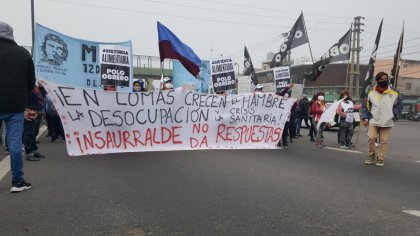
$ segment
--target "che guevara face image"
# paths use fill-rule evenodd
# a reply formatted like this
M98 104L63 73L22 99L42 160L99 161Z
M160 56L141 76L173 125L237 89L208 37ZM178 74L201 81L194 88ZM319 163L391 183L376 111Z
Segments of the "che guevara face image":
M61 65L65 60L66 62L68 54L67 43L58 36L50 33L44 37L44 42L41 47L42 47L43 58L42 60L47 62L52 65Z

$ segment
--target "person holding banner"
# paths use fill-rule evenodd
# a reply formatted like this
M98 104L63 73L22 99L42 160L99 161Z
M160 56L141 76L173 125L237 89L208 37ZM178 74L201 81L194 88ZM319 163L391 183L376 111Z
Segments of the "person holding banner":
M316 101L313 102L311 106L311 111L313 116L314 126L316 132L316 136L315 140L316 142L316 146L320 148L324 147L323 144L322 136L323 130L325 126L325 123L320 124L319 129L318 127L318 123L321 117L322 113L326 110L325 95L323 92L319 92L316 96L317 97Z
M24 177L22 155L22 140L24 117L24 112L28 99L28 95L33 89L35 85L35 73L34 64L31 56L27 50L22 47L18 46L14 40L13 32L13 28L5 22L0 22L0 112L0 122L5 120L7 132L7 141L9 149L12 179L12 187L9 192L16 193L32 188L32 185L26 181Z
M395 119L393 111L395 107L401 107L400 104L399 93L389 86L389 77L387 73L383 72L379 72L375 77L377 84L368 94L364 100L362 106L362 121L364 126L368 128L368 144L369 142L368 158L364 163L368 165L375 165L383 168L386 153L388 148L388 144L391 129L394 125L394 121ZM380 151L376 157L376 153L375 140L379 134L380 146Z
M344 148L347 149L351 148L352 143L351 141L353 136L354 130L354 112L360 109L362 105L355 105L350 97L349 92L345 90L341 93L340 98L342 100L338 106L337 111L339 127L338 139L340 144L340 148Z
M284 128L283 127L282 139L278 141L277 147L279 147L283 146L284 148L288 148L287 136L288 138L289 136L289 142L293 144L293 138L297 137L296 136L296 124L295 126L296 112L297 102L295 102L292 107L286 122ZM290 89L294 86L293 82L292 84L287 84L289 85L281 90L283 91L275 93L278 94L276 95L282 96L287 100L290 96ZM282 146L280 142L280 141L282 141Z

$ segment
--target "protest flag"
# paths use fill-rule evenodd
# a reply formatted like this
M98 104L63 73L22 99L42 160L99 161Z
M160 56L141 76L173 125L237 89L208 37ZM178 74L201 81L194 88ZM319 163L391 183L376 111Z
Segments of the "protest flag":
M294 48L309 42L307 35L303 14L302 12L301 14L289 32L286 39L281 46L279 52L275 54L270 64L271 67L276 67L281 66L281 64L288 51Z
M394 56L394 62L393 67L391 71L391 80L390 84L395 88L397 88L397 85L400 67L401 55L403 47L404 28L404 26L401 34L400 37L396 53Z
M348 60L350 56L351 29L346 32L346 34L340 38L338 42L334 44L322 58L313 64L310 72L304 74L304 79L311 81L316 81L321 74L330 63L344 60Z
M251 80L254 85L257 85L258 83L257 79L251 58L246 46L244 48L244 69L243 74L251 77Z
M370 89L371 88L373 75L374 73L376 57L379 44L381 35L383 20L382 18L382 20L379 27L375 41L375 44L369 60L368 69L365 78L360 96L363 100L364 99Z
M160 61L162 62L166 58L179 60L182 64L192 75L197 76L200 71L201 60L194 52L190 47L185 44L173 33L169 29L159 22L157 22L158 35L159 39L159 43Z

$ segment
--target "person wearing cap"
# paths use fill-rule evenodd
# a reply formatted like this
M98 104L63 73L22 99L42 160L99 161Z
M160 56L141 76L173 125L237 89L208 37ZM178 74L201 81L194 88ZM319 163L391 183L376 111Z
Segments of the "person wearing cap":
M162 90L166 90L173 89L173 86L172 81L169 77L165 77L163 80L164 84L163 82L163 86Z
M257 84L255 88L254 92L263 92L263 85L261 84Z
M12 179L12 187L9 192L16 193L29 189L33 186L24 179L22 155L22 139L24 119L24 112L28 102L28 98L35 86L35 73L34 64L31 56L27 50L20 46L14 41L13 30L11 26L4 22L0 22L0 112L0 122L5 120L7 132L7 141L9 149Z
M401 107L400 104L399 93L389 86L389 77L387 73L383 72L379 72L375 77L377 84L368 94L362 104L361 114L363 125L368 128L368 141L369 145L368 154L368 158L364 163L368 165L375 165L380 167L384 166L385 157L388 147L388 143L390 136L391 129L394 125L394 109L397 107ZM375 140L379 134L380 148L378 155L376 153Z

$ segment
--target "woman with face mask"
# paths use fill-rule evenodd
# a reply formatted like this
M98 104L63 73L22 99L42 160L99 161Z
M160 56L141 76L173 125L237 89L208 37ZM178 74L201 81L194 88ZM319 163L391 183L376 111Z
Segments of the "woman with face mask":
M345 148L346 149L350 148L352 144L351 140L354 132L354 111L360 109L361 105L355 105L352 100L348 91L343 91L339 99L342 100L338 106L337 111L338 118L337 122L339 126L338 140L341 148Z
M316 97L318 97L316 101L312 103L311 110L312 116L313 114L314 127L316 130L316 136L315 140L316 142L316 146L321 148L324 147L323 144L322 136L323 130L325 126L325 123L322 123L319 128L320 129L317 129L318 123L321 117L322 113L326 110L325 95L323 92L319 92Z

